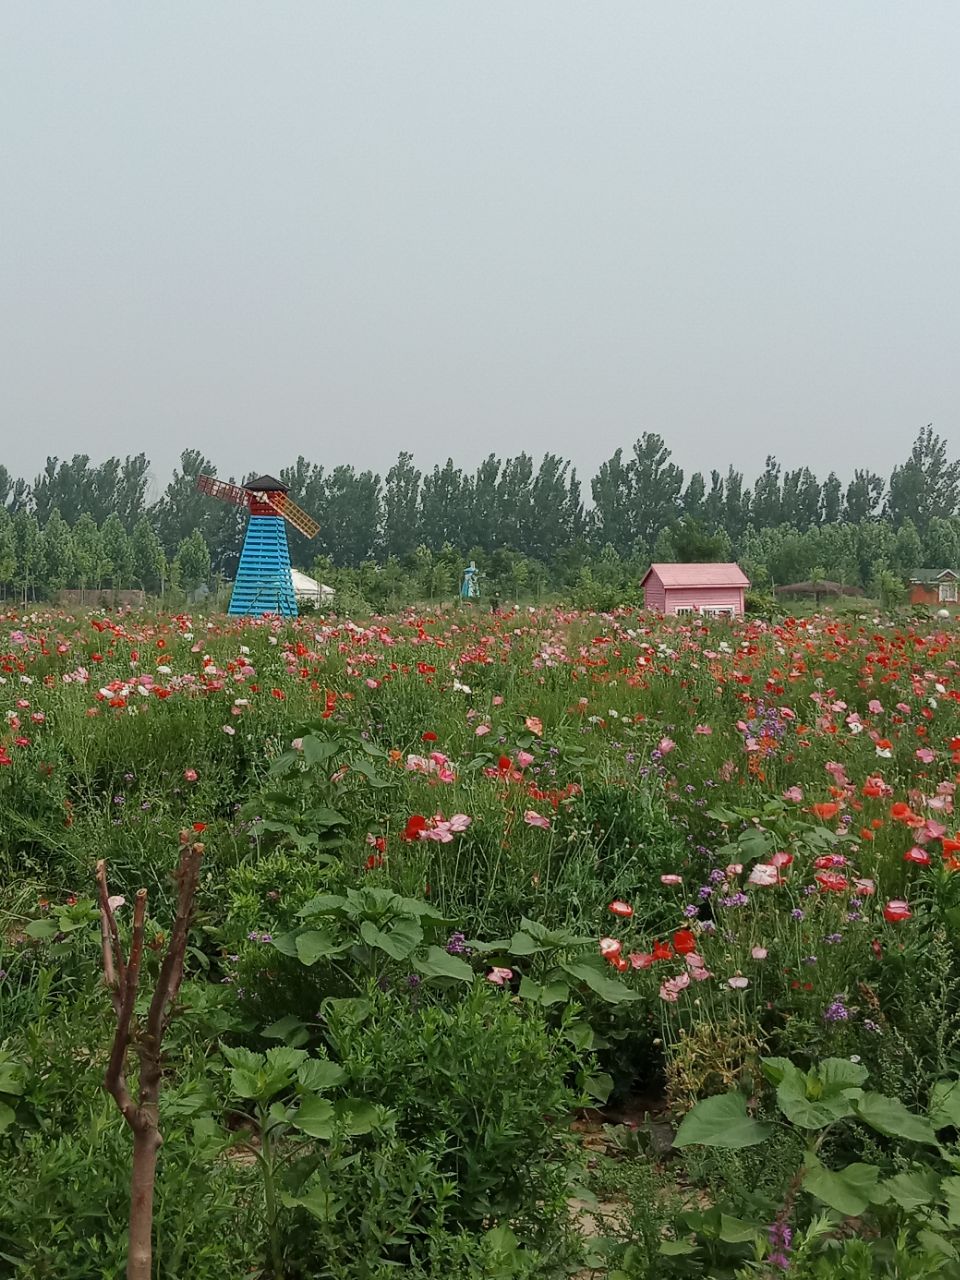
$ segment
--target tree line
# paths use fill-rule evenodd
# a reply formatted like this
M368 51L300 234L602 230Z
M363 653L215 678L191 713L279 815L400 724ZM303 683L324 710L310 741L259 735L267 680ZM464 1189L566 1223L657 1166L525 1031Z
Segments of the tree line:
M946 441L929 426L920 430L907 456L886 478L864 467L843 481L833 470L822 481L809 466L786 471L772 455L749 482L735 467L685 476L661 435L643 432L629 452L619 449L599 467L586 495L575 468L558 454L485 459L472 472L447 462L422 471L404 451L384 476L346 464L327 469L302 457L278 474L295 500L320 522L320 534L311 542L290 528L292 561L380 606L416 590L434 599L453 589L465 559L476 559L488 580L509 594L554 589L585 595L625 593L650 560L738 559L759 587L822 576L874 592L921 567L960 566L960 462L949 457ZM31 483L0 466L0 591L26 599L49 597L65 587L96 590L138 587L152 594L233 578L242 541L246 511L210 499L195 489L199 474L217 475L216 465L197 450L186 450L158 502L147 501L150 462L144 453L93 464L87 455L50 459Z

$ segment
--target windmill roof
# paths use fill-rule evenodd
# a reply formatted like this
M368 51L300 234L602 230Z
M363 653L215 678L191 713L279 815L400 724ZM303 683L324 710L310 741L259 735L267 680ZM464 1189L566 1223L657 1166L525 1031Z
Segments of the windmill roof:
M651 565L644 579L654 572L665 587L698 587L704 586L721 587L726 586L747 587L750 582L736 563L655 563Z
M281 492L289 492L289 487L281 481L270 475L265 474L244 482L243 488L250 491Z

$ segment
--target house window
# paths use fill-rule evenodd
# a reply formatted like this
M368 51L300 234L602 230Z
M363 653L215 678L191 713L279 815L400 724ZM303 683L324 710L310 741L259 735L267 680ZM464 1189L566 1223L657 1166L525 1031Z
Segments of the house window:
M704 608L704 614L711 617L728 617L733 616L734 612L733 606L712 606Z
M944 582L939 585L939 601L942 603L956 603L958 599L958 586L957 582Z
M693 606L686 605L684 606L676 606L674 612L676 616L693 614L694 610Z

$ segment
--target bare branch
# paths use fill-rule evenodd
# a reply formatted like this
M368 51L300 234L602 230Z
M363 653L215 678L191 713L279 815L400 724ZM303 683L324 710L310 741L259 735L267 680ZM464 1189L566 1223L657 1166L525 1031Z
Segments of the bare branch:
M204 846L198 842L190 844L184 842L185 833L181 833L181 857L176 876L178 891L176 913L170 939L147 1017L146 1035L159 1045L167 1026L182 980L187 945Z
M118 1014L116 1032L104 1081L104 1087L115 1099L127 1122L135 1129L138 1122L137 1111L133 1104L125 1081L124 1068L125 1055L131 1036L131 1027L139 980L144 940L144 927L147 899L147 889L141 889L137 892L134 907L133 932L129 960L125 970Z
M105 985L110 989L115 1011L119 1016L121 1001L121 988L125 975L125 968L115 916L109 900L105 860L101 859L97 861L96 876L99 896L102 957Z

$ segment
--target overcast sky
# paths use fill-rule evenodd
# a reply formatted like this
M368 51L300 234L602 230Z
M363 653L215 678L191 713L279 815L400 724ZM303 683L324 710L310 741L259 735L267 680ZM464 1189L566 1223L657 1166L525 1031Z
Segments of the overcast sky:
M385 470L401 448L427 466L450 455L470 466L487 453L558 451L586 473L644 429L663 433L686 470L734 463L755 475L767 454L844 475L860 464L886 472L928 421L960 448L960 6L956 0L727 0L723 2L567 0L82 0L8 0L0 9L0 462L32 478L47 454L147 452L162 483L183 446L204 449L225 473L277 469L297 456Z

